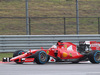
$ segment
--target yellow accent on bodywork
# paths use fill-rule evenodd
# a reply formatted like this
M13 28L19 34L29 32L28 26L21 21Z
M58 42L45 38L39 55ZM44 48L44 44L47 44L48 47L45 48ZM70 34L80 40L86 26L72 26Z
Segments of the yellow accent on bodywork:
M49 54L49 51L47 49L46 53Z
M65 45L65 48L67 48L67 45Z
M70 54L69 52L70 56L71 58L72 56L71 52Z

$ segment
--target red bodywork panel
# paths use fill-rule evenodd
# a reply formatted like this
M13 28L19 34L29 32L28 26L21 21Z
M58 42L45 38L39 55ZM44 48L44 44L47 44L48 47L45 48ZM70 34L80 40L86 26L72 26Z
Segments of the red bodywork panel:
M90 46L92 50L100 50L100 42L92 41L90 41Z
M54 53L57 51L58 51L58 55L57 56L62 59L74 59L79 58L84 56L82 55L81 54L77 52L77 46L74 44L69 42L66 42L62 43L63 45L56 46L58 47L56 48L51 47L48 51L49 51L49 52L48 56L49 55L53 57L55 57Z
M27 62L33 62L34 60L34 58L27 58L25 57L31 56L31 55L36 53L36 52L41 50L46 52L47 54L48 55L54 58L60 57L58 58L63 59L76 59L84 57L84 55L80 54L77 50L77 46L74 44L70 42L57 42L57 45L54 45L50 48L45 50L42 48L39 50L30 50L24 54L14 57L9 61L16 61L18 58L20 63L20 61ZM89 44L91 49L94 50L100 50L100 42L92 41L88 41L88 45Z

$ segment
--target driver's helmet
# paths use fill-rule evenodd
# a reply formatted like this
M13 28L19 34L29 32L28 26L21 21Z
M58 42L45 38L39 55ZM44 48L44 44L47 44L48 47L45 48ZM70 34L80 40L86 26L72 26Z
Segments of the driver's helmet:
M57 43L57 45L59 45L64 42L60 42L63 40L59 40Z

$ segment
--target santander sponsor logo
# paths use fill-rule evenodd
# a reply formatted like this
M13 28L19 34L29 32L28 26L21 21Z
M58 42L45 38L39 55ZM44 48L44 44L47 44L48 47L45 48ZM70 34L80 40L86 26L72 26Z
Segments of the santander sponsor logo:
M89 45L92 47L100 47L100 44L98 43L94 44Z

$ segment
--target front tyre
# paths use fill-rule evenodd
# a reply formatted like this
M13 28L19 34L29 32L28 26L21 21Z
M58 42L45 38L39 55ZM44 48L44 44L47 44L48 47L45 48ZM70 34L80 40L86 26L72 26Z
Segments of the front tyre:
M26 52L22 50L17 50L19 51L15 51L13 54L13 57L15 57L24 53ZM14 61L18 64L23 64L23 62L18 62L19 60Z
M35 62L38 64L45 64L48 60L48 56L45 51L37 51L35 54Z
M100 51L96 50L95 51L91 51L88 57L88 58L90 61L90 62L95 64L96 63L100 63Z

